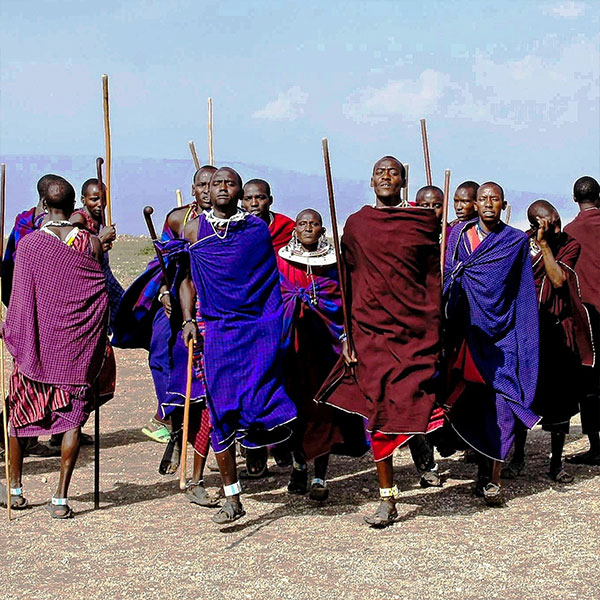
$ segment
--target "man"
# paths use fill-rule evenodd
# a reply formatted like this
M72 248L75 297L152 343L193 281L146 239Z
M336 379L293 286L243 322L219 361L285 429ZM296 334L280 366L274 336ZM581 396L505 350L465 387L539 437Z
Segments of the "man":
M284 369L286 390L296 405L298 414L291 443L293 458L293 464L288 491L295 494L306 494L308 485L307 461L314 460L314 477L311 482L309 495L312 500L325 501L330 491L325 484L330 453L359 456L368 450L362 419L314 402L315 395L337 361L341 350L340 338L343 328L341 297L335 249L327 240L321 216L316 210L306 209L298 214L291 242L279 251L277 258L284 309Z
M381 501L374 515L364 518L370 526L379 527L390 525L397 517L396 502L400 494L393 480L393 451L416 433L424 433L442 424L442 420L434 424L435 380L439 355L440 303L439 222L431 210L403 207L400 194L405 178L405 168L395 157L387 156L375 162L371 180L376 199L375 206L365 206L347 219L342 240L348 309L351 316L351 328L343 342L343 360L338 363L320 390L317 399L347 412L359 414L368 420L367 428L371 434L373 455L377 466Z
M581 290L581 297L588 311L592 325L592 334L596 348L600 347L600 254L599 250L600 230L600 186L597 180L587 175L578 179L574 184L573 193L574 201L579 205L579 213L573 221L564 228L566 232L581 244L581 253L575 269L578 276ZM588 451L566 460L574 464L600 465L600 361L596 360L595 367L585 371L586 396L580 406L581 414L582 432L588 436L590 447Z
M294 221L288 217L280 213L275 213L270 210L273 200L269 183L261 179L251 179L244 185L242 205L243 209L264 221L268 226L274 248L276 253L290 241L295 225Z
M419 189L416 195L415 202L417 207L433 209L435 215L439 222L441 223L443 215L443 205L444 201L443 192L439 187L433 186L426 186Z
M519 422L529 429L540 420L531 408L534 399L538 369L538 315L535 286L529 252L529 243L526 234L501 222L501 212L505 207L504 192L497 183L487 182L478 188L476 204L478 219L461 223L452 230L448 244L444 274L444 296L450 377L447 404L450 408L449 419L454 429L464 441L480 453L480 469L476 491L490 505L501 505L503 501L500 484L501 466L513 443L515 428ZM494 460L491 465L485 457Z
M14 508L20 509L28 506L22 490L22 438L49 433L63 433L60 475L57 490L47 508L52 518L69 518L74 514L68 503L68 489L79 450L81 428L97 401L100 373L105 360L107 341L108 299L102 266L102 244L96 237L71 225L68 220L74 208L75 192L71 184L62 178L57 178L48 185L44 199L49 214L46 224L20 241L15 263L14 284L3 333L7 347L14 359L14 367L9 385L11 470L10 474L11 502Z
M581 397L582 365L592 366L594 358L588 315L581 301L578 282L574 269L581 250L579 243L562 231L560 217L555 207L545 200L536 200L528 209L530 248L539 307L540 335L540 361L536 397L532 409L542 417L542 428L551 433L551 453L549 477L559 483L570 483L574 478L563 469L562 456L566 435L569 431L570 418L578 412ZM514 454L507 468L502 471L503 478L515 478L524 467L524 454L527 431L525 427L519 427L516 433Z
M473 181L465 181L456 188L454 195L454 207L457 219L449 224L454 227L460 222L464 222L475 218L477 215L475 207L477 192L480 185Z
M190 271L179 287L183 321L183 341L187 345L190 340L199 341L200 336L197 329L196 294L199 301L199 315L204 323L203 341L208 404L212 423L211 441L221 475L226 501L212 520L220 524L232 522L245 514L240 499L241 487L237 478L235 459L235 441L239 440L243 446L253 448L279 443L290 437L289 424L296 416L295 407L283 388L281 364L282 304L276 260L267 226L261 219L238 209L237 205L242 197L242 182L238 173L230 168L221 168L213 174L210 185L211 211L198 217L186 225L183 236L189 241Z

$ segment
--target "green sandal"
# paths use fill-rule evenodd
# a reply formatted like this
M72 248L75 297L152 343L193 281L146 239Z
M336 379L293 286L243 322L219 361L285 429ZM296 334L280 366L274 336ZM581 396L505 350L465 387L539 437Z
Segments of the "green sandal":
M148 426L141 429L142 433L154 441L160 443L168 443L170 436L170 431L168 427L163 423L158 422L154 417L150 422Z

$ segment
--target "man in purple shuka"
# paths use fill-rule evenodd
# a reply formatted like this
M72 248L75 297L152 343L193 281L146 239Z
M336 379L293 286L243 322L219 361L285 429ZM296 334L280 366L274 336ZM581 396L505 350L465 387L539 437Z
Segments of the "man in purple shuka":
M242 197L242 182L238 172L226 167L216 171L211 178L210 191L212 210L190 221L184 229L184 238L189 241L189 272L180 287L180 299L183 317L182 333L185 344L199 337L195 319L196 293L199 300L201 318L205 323L204 350L207 399L212 421L211 443L219 465L226 501L212 520L220 524L232 522L245 514L240 499L241 487L237 476L235 460L235 439L247 448L258 448L283 442L291 436L289 424L296 416L296 407L284 390L281 363L281 346L283 310L276 259L267 225L260 219L239 209L238 202Z

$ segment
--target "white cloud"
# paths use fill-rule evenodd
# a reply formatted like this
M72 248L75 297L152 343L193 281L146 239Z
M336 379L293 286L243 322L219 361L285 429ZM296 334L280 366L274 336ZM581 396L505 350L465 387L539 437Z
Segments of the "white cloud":
M346 102L343 106L344 115L357 122L377 122L384 121L393 116L405 120L412 120L436 112L446 91L451 85L450 77L446 74L430 69L425 69L416 80L407 79L389 80L382 88L368 87L361 89L347 97Z
M292 121L296 119L304 113L304 105L306 105L308 98L308 94L301 90L300 86L293 86L286 91L279 93L277 99L269 102L261 109L253 113L253 118L277 121Z
M585 14L586 6L584 2L572 0L544 7L544 12L549 15L562 18L576 18Z

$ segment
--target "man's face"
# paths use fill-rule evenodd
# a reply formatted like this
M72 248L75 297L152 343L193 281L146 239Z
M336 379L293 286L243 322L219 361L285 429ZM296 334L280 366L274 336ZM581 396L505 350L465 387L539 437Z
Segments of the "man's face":
M269 194L264 184L254 183L244 185L244 193L242 203L244 210L264 220L268 220L269 209L274 199Z
M85 193L81 198L83 204L92 216L98 221L101 217L103 208L105 208L105 204L101 200L99 184L92 184L87 186Z
M242 193L242 189L238 178L233 170L224 168L215 171L210 181L210 200L213 207L222 209L232 205L237 206L237 202L241 197Z
M529 214L530 224L533 231L537 231L539 227L539 223L538 218L547 220L549 224L549 240L555 240L561 232L561 222L560 217L557 212L549 210L542 206L537 207Z
M487 226L493 226L500 221L501 213L506 206L506 202L502 200L500 191L498 187L494 185L488 185L479 188L477 193L476 210L479 217Z
M306 210L299 214L296 221L296 236L300 243L308 250L316 248L319 239L324 231L320 216L313 211Z
M425 208L433 209L435 213L436 218L440 221L442 220L443 212L443 197L440 197L439 193L433 190L428 190L418 195L420 196L418 198L416 201L417 206Z
M404 181L398 163L392 159L383 159L375 164L371 181L371 187L373 187L377 197L383 200L393 198L399 198L401 189L404 185Z
M211 208L210 193L210 182L214 171L209 169L202 170L197 174L192 187L192 195L195 197L198 208L202 210L208 210Z
M463 222L471 219L476 216L475 204L476 198L476 193L466 188L458 188L455 193L454 198L454 210L459 221Z

